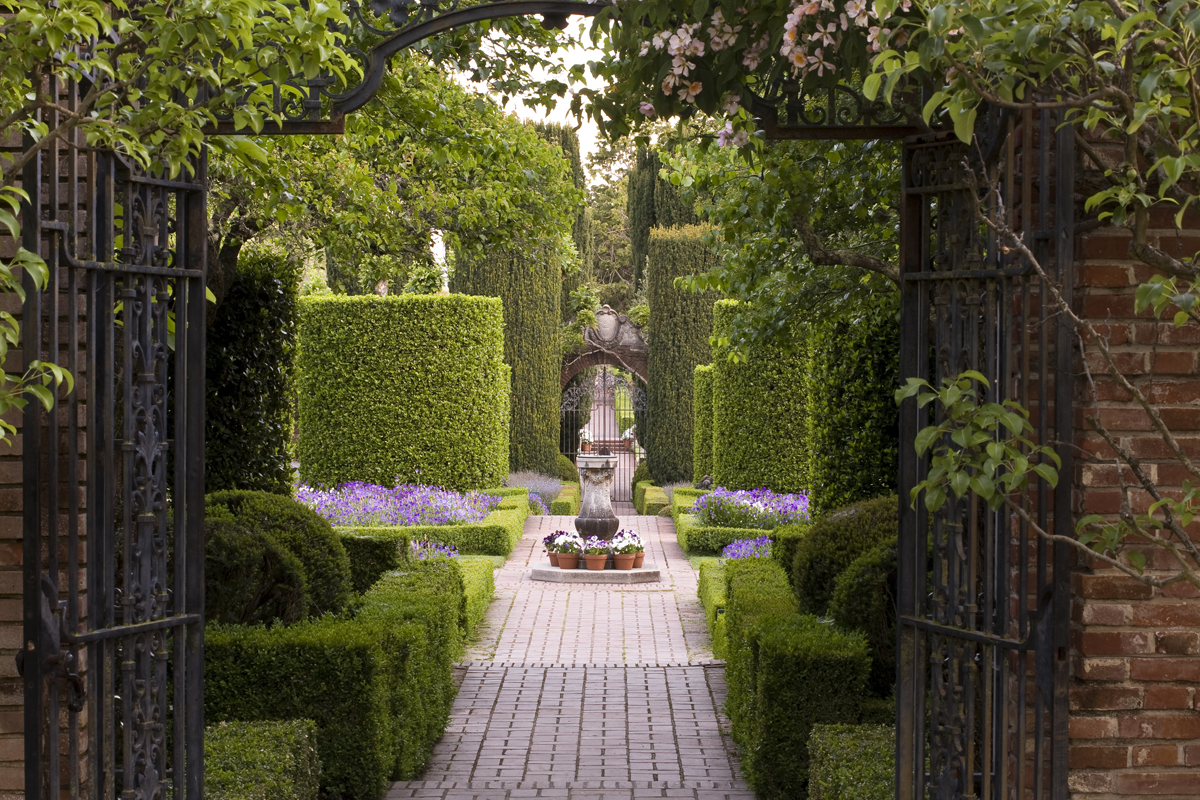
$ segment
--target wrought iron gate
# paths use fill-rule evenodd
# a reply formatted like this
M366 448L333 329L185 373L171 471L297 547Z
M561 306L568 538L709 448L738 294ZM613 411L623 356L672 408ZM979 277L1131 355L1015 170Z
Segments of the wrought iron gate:
M584 372L564 390L560 407L560 451L574 462L580 452L610 453L618 455L618 464L611 491L611 500L628 502L632 500L630 483L637 465L646 455L641 443L642 433L645 429L646 392L623 372L612 370L607 366Z
M912 447L917 432L932 421L911 399L901 410L901 543L899 568L897 797L901 800L1016 800L1066 797L1067 647L1070 602L1067 553L1062 546L1051 547L1020 524L971 495L931 513L908 505L909 490L926 474L927 464ZM1053 188L1073 185L1073 137L1069 125L1056 133L1053 117L992 118L991 140L976 150L941 135L907 140L904 151L901 237L902 303L901 380L916 376L936 382L974 368L992 381L986 401L1018 400L1031 410L1040 442L1071 437L1071 344L1067 328L1049 315L1045 287L1029 265L1002 251L976 214L980 207L968 169L999 188L1004 206L989 201L985 212L1021 230L1041 263L1054 265L1057 280L1070 297L1074 208L1072 191ZM1070 520L1069 491L1054 493L1042 484L1029 511L1047 531L1058 520ZM1059 444L1063 476L1071 476L1070 452Z
M77 137L46 149L22 174L30 200L23 213L24 247L41 253L50 269L50 284L40 293L29 283L23 312L24 358L54 361L74 373L77 389L48 414L31 402L23 415L24 476L24 645L17 663L24 683L26 798L202 799L203 793L203 576L205 255L207 220L204 162L185 180L143 174L112 154L85 149ZM71 109L77 97L76 86L51 87Z

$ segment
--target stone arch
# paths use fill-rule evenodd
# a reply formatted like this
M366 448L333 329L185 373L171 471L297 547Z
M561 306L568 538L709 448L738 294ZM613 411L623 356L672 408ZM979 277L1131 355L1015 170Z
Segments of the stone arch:
M606 365L615 366L630 371L646 384L648 377L648 349L639 327L622 314L605 305L596 313L597 325L584 330L584 345L582 349L564 355L560 373L560 387L565 387L574 376L588 367Z

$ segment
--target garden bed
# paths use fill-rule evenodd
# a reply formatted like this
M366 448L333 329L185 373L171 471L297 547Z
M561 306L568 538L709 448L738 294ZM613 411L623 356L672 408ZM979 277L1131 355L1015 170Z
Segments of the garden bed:
M350 553L352 573L356 573L355 586L361 592L367 569L377 576L395 567L395 562L388 564L389 552L402 553L410 541L428 541L452 546L465 554L508 556L523 535L524 525L530 511L525 489L507 490L502 502L480 522L440 525L392 526L348 526L336 528ZM357 565L353 551L363 552L364 557L378 566L364 567L361 561ZM498 494L498 490L491 490L488 494Z
M581 488L579 483L566 482L562 487L558 495L550 504L549 511L550 515L569 516L576 516L580 513L581 495Z

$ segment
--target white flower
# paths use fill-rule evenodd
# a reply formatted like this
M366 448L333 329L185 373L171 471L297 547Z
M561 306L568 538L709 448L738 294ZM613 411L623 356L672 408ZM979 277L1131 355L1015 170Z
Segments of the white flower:
M677 75L668 73L665 77L661 86L664 94L670 95L677 84L679 80Z
M685 56L680 55L674 57L672 61L672 73L678 76L688 76L691 70L695 68L695 63L687 60Z
M855 20L856 24L864 27L867 23L867 14L868 10L866 0L850 0L846 4L845 9L845 13L851 18Z
M694 38L689 42L684 51L687 56L703 56L705 53L705 45L704 41L698 38Z
M825 69L833 73L835 69L834 65L824 60L823 48L818 48L813 55L807 57L808 70L816 69L818 76L823 76Z
M642 101L639 106L639 110L645 117L652 117L656 116L656 110L653 104L647 101Z
M694 81L683 85L678 94L683 101L689 103L693 103L697 95L701 92L703 87L702 82L698 81Z
M890 30L879 26L869 27L868 36L869 49L873 52L877 52L881 50L883 45L885 45L890 35Z
M681 36L679 31L670 37L669 43L667 49L670 54L674 56L678 56L684 52L691 42L691 38L685 35Z
M737 112L740 107L740 95L729 94L725 96L722 102L721 107L724 112L728 114L733 114Z
M644 57L648 54L651 44L649 41L642 41L639 52L639 57Z
M799 48L794 48L785 53L781 53L786 57L796 70L804 69L806 64L806 56L805 51Z
M652 38L652 43L655 49L661 50L667 42L670 36L669 32L664 31L654 34Z

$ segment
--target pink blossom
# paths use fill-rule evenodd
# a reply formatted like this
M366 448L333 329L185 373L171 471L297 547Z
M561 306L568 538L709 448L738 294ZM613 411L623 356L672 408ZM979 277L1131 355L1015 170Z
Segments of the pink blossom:
M750 134L744 130L739 130L734 136L731 143L736 147L742 147L748 144L750 140Z
M655 117L657 113L653 104L647 101L642 101L639 106L639 110L645 117Z
M726 127L717 133L717 143L719 147L725 147L729 145L733 138L734 132L731 121L726 123Z
M721 107L724 112L728 114L733 114L737 112L740 107L740 95L732 94L727 94L723 100Z
M684 84L677 95L685 102L690 103L694 103L696 96L702 91L703 87L702 82L698 81Z

